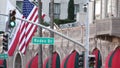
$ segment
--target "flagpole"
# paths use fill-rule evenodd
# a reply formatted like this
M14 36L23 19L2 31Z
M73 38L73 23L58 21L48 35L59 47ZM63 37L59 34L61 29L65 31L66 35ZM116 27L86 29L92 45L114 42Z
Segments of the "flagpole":
M42 4L41 0L38 0L38 20L39 24L42 24ZM38 68L42 68L42 62L43 64L42 59L42 44L39 45L38 56ZM38 32L40 37L42 37L42 27L39 27Z
M54 29L54 20L53 22L54 18L54 0L50 0L50 28L53 29ZM50 57L48 65L49 68L52 68L52 61L53 57L52 59L53 53L53 49L54 49L53 45L50 45L49 48L49 55ZM50 37L54 37L54 32L50 32Z

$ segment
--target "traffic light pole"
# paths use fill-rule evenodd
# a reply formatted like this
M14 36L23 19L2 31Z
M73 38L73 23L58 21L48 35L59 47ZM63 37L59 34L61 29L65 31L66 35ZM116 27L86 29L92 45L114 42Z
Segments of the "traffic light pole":
M81 42L76 41L73 39L59 32L57 32L57 31L50 28L47 28L47 27L37 23L24 19L16 17L16 19L20 20L25 21L28 23L36 25L39 27L43 27L42 28L55 33L56 34L72 42L80 46L85 50L86 50L86 47L85 49L84 44L80 43ZM5 16L9 17L7 16L9 15L4 14L0 14L0 15Z
M85 24L86 28L86 32L84 33L86 33L86 37L85 48L86 49L85 54L85 68L89 68L89 62L88 61L89 57L88 59L89 55L89 0L86 0L86 4L84 6L84 10L86 13L86 20Z

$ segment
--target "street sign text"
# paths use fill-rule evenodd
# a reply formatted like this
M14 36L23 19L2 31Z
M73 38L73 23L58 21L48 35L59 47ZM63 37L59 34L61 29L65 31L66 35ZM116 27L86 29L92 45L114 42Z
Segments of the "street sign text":
M32 43L35 44L49 44L53 45L54 43L54 38L41 37L33 37L32 39Z

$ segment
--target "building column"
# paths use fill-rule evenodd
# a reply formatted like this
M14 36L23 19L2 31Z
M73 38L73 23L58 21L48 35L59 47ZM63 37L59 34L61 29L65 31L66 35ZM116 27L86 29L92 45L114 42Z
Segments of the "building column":
M119 0L115 0L115 13L116 17L119 17L118 10L118 5L119 7L118 3L119 5Z
M102 14L103 18L106 18L107 17L107 13L108 9L107 11L108 4L108 0L103 0L103 16Z
M102 5L103 7L103 0L101 0L100 3L101 4L100 7L100 19L104 18L103 17L102 14L103 10L102 12L103 8Z

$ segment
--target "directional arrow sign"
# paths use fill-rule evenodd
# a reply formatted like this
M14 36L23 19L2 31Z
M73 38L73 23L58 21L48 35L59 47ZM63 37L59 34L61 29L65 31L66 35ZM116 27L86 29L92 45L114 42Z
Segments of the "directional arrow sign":
M33 37L32 39L32 43L35 44L49 44L53 45L54 43L54 38L41 37Z
M8 54L0 54L0 59L7 59L8 58Z

